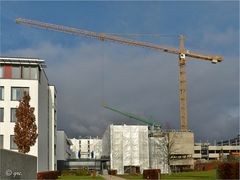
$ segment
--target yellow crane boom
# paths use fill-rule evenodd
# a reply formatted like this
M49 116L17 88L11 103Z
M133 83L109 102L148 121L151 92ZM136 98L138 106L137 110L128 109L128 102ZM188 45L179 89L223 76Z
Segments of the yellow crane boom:
M183 35L180 35L180 48L176 48L168 47L148 42L133 40L119 36L106 34L107 33L99 33L71 27L48 23L32 20L20 18L16 18L16 23L21 24L28 25L33 27L52 30L71 34L75 35L88 37L97 39L103 41L110 41L128 45L131 45L141 47L145 47L165 52L179 55L179 65L180 69L179 78L180 84L179 82L180 98L180 128L183 132L188 130L188 119L187 106L186 83L186 57L189 57L204 60L208 60L214 63L220 62L223 60L223 56L212 56L195 53L189 51L184 48L184 39Z

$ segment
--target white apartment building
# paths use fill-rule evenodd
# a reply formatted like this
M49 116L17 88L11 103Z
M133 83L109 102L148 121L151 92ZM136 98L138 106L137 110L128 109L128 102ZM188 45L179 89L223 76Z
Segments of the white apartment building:
M36 156L38 163L38 171L56 170L56 135L56 126L57 122L56 115L56 91L54 86L50 86L44 69L45 65L45 61L37 58L4 57L0 57L0 148L2 148L17 151L17 147L13 140L14 138L14 128L16 120L15 112L17 107L19 106L19 101L25 92L29 93L31 98L30 102L30 106L35 108L34 112L36 120L38 136L35 145L30 148L30 152L28 154Z
M86 138L74 139L76 138L70 139L73 145L71 145L71 149L74 153L74 158L78 159L82 158L91 159L100 159L102 155L102 139L101 139L97 137L84 137Z

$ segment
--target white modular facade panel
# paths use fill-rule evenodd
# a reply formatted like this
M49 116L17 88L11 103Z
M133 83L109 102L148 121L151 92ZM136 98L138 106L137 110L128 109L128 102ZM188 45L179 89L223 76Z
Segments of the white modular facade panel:
M161 173L166 174L169 172L168 159L167 142L167 138L165 137L149 137L149 158L150 168L155 169L161 169Z
M124 167L135 166L140 167L140 171L143 172L143 170L149 168L149 157L148 134L148 127L146 126L121 125L110 125L105 132L103 138L103 154L106 156L110 156L110 168L117 170L118 174L124 174ZM108 151L109 148L109 153Z

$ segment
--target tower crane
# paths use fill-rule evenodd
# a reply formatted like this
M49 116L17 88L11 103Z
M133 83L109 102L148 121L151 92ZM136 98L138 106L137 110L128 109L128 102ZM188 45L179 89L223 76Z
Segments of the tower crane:
M16 23L31 26L36 28L47 29L79 36L83 36L96 39L103 41L109 41L129 45L140 47L144 47L160 51L178 55L179 69L179 88L180 110L180 131L188 131L188 116L187 105L186 82L186 57L195 58L195 59L204 60L210 61L215 64L224 60L222 56L215 56L205 55L198 53L191 52L185 49L184 44L184 36L180 35L180 48L174 48L148 42L135 40L130 39L119 36L106 34L107 33L99 33L91 31L75 28L54 24L42 22L34 20L20 18L16 18Z
M129 118L134 119L138 121L143 122L143 123L148 125L150 129L151 134L153 134L155 130L160 130L161 126L162 125L157 124L151 119L141 116L128 112L124 112L117 109L109 106L110 105L104 104L103 103L103 107L110 110L123 115Z

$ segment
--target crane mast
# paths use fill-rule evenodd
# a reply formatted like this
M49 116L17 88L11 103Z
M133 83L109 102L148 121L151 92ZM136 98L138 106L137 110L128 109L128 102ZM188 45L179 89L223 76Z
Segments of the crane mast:
M75 28L59 25L32 20L20 18L16 18L16 23L21 24L43 29L47 29L56 31L70 34L79 36L83 36L96 39L103 41L109 41L129 45L148 48L160 51L179 55L179 87L180 109L180 131L188 131L188 117L187 106L186 83L186 57L210 61L215 64L215 63L223 61L223 56L213 56L205 55L198 53L190 52L184 48L184 39L183 35L180 35L180 48L165 47L165 46L157 44L142 41L134 40L129 39L114 35L110 35L105 33L99 33L85 30L81 29Z
M179 85L179 89L180 107L180 129L183 131L187 131L188 129L188 119L187 106L187 102L186 85L186 63L184 51L184 39L183 35L180 35L180 47L179 64L179 81L180 81Z

